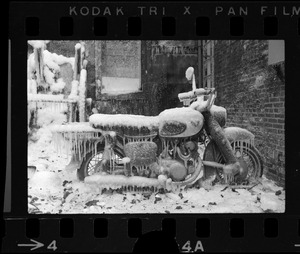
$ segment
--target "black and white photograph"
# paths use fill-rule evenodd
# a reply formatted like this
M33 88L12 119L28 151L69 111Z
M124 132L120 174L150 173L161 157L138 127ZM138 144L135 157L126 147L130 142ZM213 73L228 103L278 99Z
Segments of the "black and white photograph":
M285 213L285 40L77 40L28 40L27 67L28 203L28 214L174 214Z

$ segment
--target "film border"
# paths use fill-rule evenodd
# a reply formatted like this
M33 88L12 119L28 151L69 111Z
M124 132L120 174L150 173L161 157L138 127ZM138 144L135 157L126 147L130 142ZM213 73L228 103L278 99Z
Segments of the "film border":
M278 36L265 36L261 27L265 16L260 14L262 3L245 2L241 5L247 6L249 15L243 17L245 30L244 37L229 36L229 23L228 6L240 6L240 3L223 3L219 4L228 11L216 16L216 3L201 3L191 2L190 7L191 16L182 15L186 10L187 3L168 4L164 3L144 3L145 7L157 6L161 11L163 6L168 7L168 16L175 17L177 30L175 36L162 36L160 31L162 14L141 16L143 32L141 36L128 36L126 27L127 17L134 15L129 8L125 16L107 15L109 31L106 37L95 37L92 30L78 24L84 23L88 26L92 24L93 15L78 15L79 11L75 14L70 15L70 6L81 6L83 4L61 3L56 3L60 8L51 3L40 5L34 3L24 4L15 2L11 4L10 15L10 29L12 73L21 73L18 77L12 76L12 105L17 101L22 105L26 105L25 87L21 87L15 92L16 84L26 77L26 62L18 59L26 59L27 39L56 39L60 40L79 39L154 39L196 39L208 37L196 36L194 24L195 17L200 16L210 17L210 39L284 39L286 43L286 126L290 131L286 133L286 168L295 168L297 157L299 153L299 145L295 144L292 133L298 131L291 114L288 110L297 107L295 96L297 89L291 85L299 83L296 65L300 51L298 26L299 20L299 15L284 15L283 7L300 6L292 2L272 2L265 5L270 6L277 6L278 30ZM202 215L198 217L212 218L213 227L220 227L227 228L229 218L241 217L245 219L245 225L254 225L263 218L273 217L278 218L280 231L289 232L288 228L293 226L293 221L299 220L299 207L297 201L297 184L300 178L299 171L286 172L286 214L254 214ZM27 214L27 184L23 183L27 181L26 172L18 172L14 169L27 162L27 153L20 155L18 161L12 159L12 206L11 213L5 214L6 219L7 237L21 234L25 242L24 229L17 232L12 232L12 227L20 227L20 223L24 225L24 218L44 218L42 225L49 219L56 221L60 218L70 217L67 215L33 215ZM167 215L150 215L144 214L138 216L143 218L143 234L144 232L161 228L161 218L176 218L177 227L176 236L179 245L183 247L187 231L178 229L178 227L187 229L195 224L194 218L198 214L181 215L177 214ZM26 135L19 131L19 126L25 125L26 119L25 107L17 108L12 106L12 158L21 150L27 151ZM40 21L39 36L24 36L24 18L29 16L38 17ZM74 33L72 37L59 35L58 17L73 17L74 25ZM241 245L228 246L231 242L223 235L224 231L213 234L205 243L210 251L219 250L211 247L214 243L212 238L224 237L221 249L233 250ZM276 243L262 239L261 244L265 244L265 250L284 251L286 247L290 250L294 250L295 246ZM123 226L127 218L133 218L138 215L107 215L103 216L110 221L121 221L125 216ZM111 232L109 232L109 243L101 243L101 248L109 250L110 243L114 243L117 237L111 238ZM92 215L70 215L77 221L88 219ZM249 244L254 251L261 247L258 237L254 237L255 244ZM280 235L285 242L297 237L286 232L285 236ZM197 239L193 231L189 237L190 241L196 243ZM134 239L123 246L125 250L134 243ZM87 3L82 6L98 6L98 3ZM148 226L144 221L149 221L147 217L155 227ZM112 9L116 9L117 3L109 3ZM17 124L13 124L15 116L20 116ZM44 18L45 13L54 13L51 17ZM54 237L57 233L57 226L53 226ZM121 231L120 235L125 236L128 229ZM250 232L256 232L253 226ZM191 10L198 10L194 14ZM75 236L72 241L77 241ZM126 2L121 5L127 6ZM274 16L272 12L268 14ZM13 188L18 185L18 189ZM151 26L148 25L151 20ZM155 27L160 29L151 29Z

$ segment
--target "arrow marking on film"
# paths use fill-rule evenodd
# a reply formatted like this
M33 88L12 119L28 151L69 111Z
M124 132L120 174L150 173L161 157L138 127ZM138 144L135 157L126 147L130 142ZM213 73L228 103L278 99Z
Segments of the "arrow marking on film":
M42 247L44 246L44 244L39 242L32 239L29 239L33 242L35 243L33 244L18 244L19 247L34 247L30 249L31 251Z

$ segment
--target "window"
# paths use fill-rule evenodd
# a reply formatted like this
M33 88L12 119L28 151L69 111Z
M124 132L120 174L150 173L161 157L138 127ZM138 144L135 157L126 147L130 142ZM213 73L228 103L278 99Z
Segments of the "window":
M111 94L113 95L118 94L122 94L138 92L142 90L141 87L141 41L131 41L127 40L119 41L111 40L113 41L101 41L101 54L99 57L101 58L100 75L100 79L102 87L101 93Z
M283 62L284 62L285 58L284 51L284 40L269 40L268 43L268 64L271 65L277 65Z
M214 87L214 47L215 41L211 40L203 40L202 43L202 86L205 87L209 88Z

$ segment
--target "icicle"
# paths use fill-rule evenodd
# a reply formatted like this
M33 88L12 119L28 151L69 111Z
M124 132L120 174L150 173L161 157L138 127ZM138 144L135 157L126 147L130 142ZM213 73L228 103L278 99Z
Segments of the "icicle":
M73 107L72 103L68 105L70 106L69 110L69 122L72 122L73 120L72 121L73 117Z
M89 144L88 151L91 151L91 141L87 143Z
M243 141L240 141L241 153L242 156L243 154Z
M60 143L61 133L57 133L56 137L57 149L57 150L58 155L60 151Z
M56 138L57 152L59 155L59 143L60 135L61 134L57 133Z
M58 152L60 155L61 151L61 142L62 138L60 133L58 136L57 144L58 142Z
M86 155L86 149L87 141L88 140L84 139L84 159Z
M69 136L68 134L67 139L65 146L65 150L67 158L68 160L69 156L69 147L70 143L69 145L70 141Z
M79 139L78 142L78 152L80 162L81 160L81 148L80 145L81 147L80 141Z
M76 132L74 132L72 133L73 139L73 141L74 151L77 156L77 137Z

